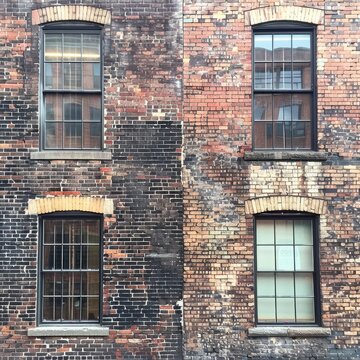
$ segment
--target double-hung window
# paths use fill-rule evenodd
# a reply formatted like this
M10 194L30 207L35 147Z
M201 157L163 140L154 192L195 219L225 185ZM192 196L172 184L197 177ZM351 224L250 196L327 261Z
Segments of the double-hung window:
M102 148L102 77L101 34L100 29L87 26L78 26L72 25L71 28L64 26L55 25L43 29L42 74L42 105L41 109L42 127L42 149L47 150L72 149L81 150Z
M263 27L254 28L253 47L253 144L254 150L313 150L315 146L315 86L314 29L310 27L290 24L274 23Z

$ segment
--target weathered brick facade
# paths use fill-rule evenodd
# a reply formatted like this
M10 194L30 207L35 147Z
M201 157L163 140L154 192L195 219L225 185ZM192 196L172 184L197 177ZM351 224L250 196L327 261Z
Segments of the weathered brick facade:
M359 200L360 176L359 165L360 3L356 1L253 0L235 1L69 0L0 1L0 220L0 359L236 359L355 359L360 357L359 282ZM252 26L275 21L305 22L316 26L317 150L312 152L255 152L252 145ZM84 21L103 25L104 89L104 150L97 152L61 151L57 153L40 151L39 87L40 51L40 27L48 22ZM100 214L103 218L103 282L102 325L110 334L45 336L36 332L39 250L39 216L54 213L83 212ZM280 211L313 214L319 219L319 243L321 322L319 329L295 327L269 328L261 334L255 322L254 247L254 219L257 214Z

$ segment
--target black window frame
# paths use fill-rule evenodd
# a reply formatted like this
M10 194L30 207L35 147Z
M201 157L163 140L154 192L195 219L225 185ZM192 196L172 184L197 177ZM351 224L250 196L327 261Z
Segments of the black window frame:
M252 26L252 151L266 151L273 152L288 151L292 152L301 151L318 151L317 136L317 74L316 70L317 66L316 59L317 48L316 37L316 25L300 22L278 21L270 22ZM312 82L310 90L278 89L255 89L255 35L260 34L264 35L285 34L300 34L305 33L310 35L311 53L311 62L312 66L311 73L311 80ZM291 94L311 94L311 113L310 126L311 132L310 145L310 149L306 148L298 148L294 147L288 148L276 148L273 143L272 148L260 148L255 146L255 94ZM272 58L272 64L275 62ZM293 60L291 60L291 64L293 64ZM274 140L274 132L272 136Z
M254 302L255 310L255 324L259 326L317 326L321 327L322 325L321 299L320 278L320 254L319 227L320 221L319 216L310 213L284 212L279 211L277 212L262 213L254 216L254 226L253 230L254 238L254 288L255 304ZM258 297L257 282L257 273L264 273L267 271L257 271L257 264L258 260L257 257L257 220L312 220L313 240L313 279L314 301L314 322L261 322L258 318L258 310L257 301ZM294 271L282 271L284 272L296 274L297 272L294 266ZM274 276L280 271L268 271L268 273L274 273ZM275 295L275 304L276 302L276 293Z
M40 136L39 147L41 151L52 151L57 152L62 151L69 152L78 151L82 152L91 151L99 152L104 150L104 62L103 41L104 31L103 26L98 24L78 21L67 21L65 22L56 22L46 24L40 27L40 70L39 93L39 99L40 127L39 132ZM78 90L65 89L59 90L55 90L45 89L45 34L55 33L59 34L72 33L79 33L84 34L99 34L100 44L100 86L99 90L86 90L82 89ZM64 147L64 133L62 137L62 148L56 148L46 147L46 131L45 108L45 94L72 94L83 95L100 94L100 118L100 133L98 134L100 144L99 148L91 148L80 147L68 148ZM82 120L80 124L84 124ZM62 119L62 124L65 122Z
M67 211L69 212L58 212L50 213L39 216L38 221L39 234L38 251L38 264L37 287L37 315L36 317L37 325L55 325L60 326L83 325L102 325L103 317L102 309L103 307L103 217L98 214L85 212ZM98 294L99 302L99 320L69 320L65 321L61 320L48 321L44 321L43 316L43 273L44 275L43 266L44 240L44 221L49 219L54 220L99 220L100 227L99 236L99 296ZM57 273L64 273L63 268L57 271Z

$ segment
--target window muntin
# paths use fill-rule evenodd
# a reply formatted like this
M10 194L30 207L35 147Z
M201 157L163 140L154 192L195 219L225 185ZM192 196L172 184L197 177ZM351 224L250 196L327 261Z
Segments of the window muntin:
M101 270L101 234L100 219L92 217L79 217L75 218L61 217L44 217L42 221L41 254L41 272L40 277L41 301L40 322L45 323L59 322L63 323L86 322L98 323L100 319Z
M47 150L64 149L102 149L102 83L101 36L99 30L78 30L44 30L42 93L43 97L42 117L43 121L43 148Z
M256 297L257 323L262 324L313 324L317 322L318 312L317 305L317 284L315 254L314 219L309 217L276 217L257 217L256 222Z
M299 149L308 150L313 148L314 131L313 127L314 119L314 57L313 32L304 30L294 31L286 29L277 31L265 30L255 30L254 35L253 76L253 98L254 148L258 150L279 150L284 149L295 150Z

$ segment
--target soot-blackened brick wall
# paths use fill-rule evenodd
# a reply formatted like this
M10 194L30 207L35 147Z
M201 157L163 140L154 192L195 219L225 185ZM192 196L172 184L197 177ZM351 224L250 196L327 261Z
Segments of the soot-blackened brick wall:
M1 98L0 182L1 222L0 263L0 359L180 359L182 354L182 224L181 148L182 144L181 106L182 46L181 5L179 1L35 1L7 1L0 3L0 92ZM111 22L105 21L103 36L104 62L104 150L111 153L111 160L87 160L41 159L29 156L39 152L39 25L44 19L51 20L56 16L70 17L73 12L63 13L32 12L36 9L67 4L92 6L111 12ZM104 217L103 282L103 326L111 329L108 337L28 337L28 329L36 326L38 230L38 216L29 214L27 201L51 196L98 197L114 201L114 212Z

